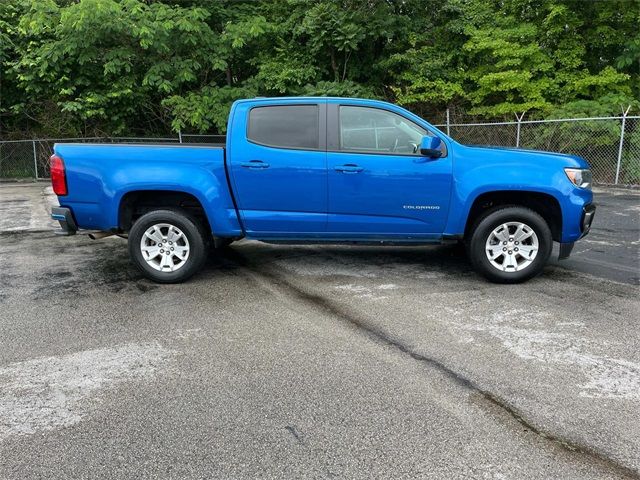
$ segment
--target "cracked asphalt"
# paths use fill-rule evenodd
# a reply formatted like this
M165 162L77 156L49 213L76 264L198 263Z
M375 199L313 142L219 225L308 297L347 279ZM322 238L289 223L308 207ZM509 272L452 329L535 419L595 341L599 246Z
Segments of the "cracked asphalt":
M639 298L640 194L626 190L597 190L598 209L592 233L577 245L571 260L549 264L543 275L521 286L492 285L478 277L455 247L278 246L242 241L212 255L205 271L183 285L156 285L142 278L127 260L126 241L116 237L94 242L84 236L56 237L49 229L43 185L0 185L0 259L3 271L0 286L0 478L636 478L640 477L640 303Z

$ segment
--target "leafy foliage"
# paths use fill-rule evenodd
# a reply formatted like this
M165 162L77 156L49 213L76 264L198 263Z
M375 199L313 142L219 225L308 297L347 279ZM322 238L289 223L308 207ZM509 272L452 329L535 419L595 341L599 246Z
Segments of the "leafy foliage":
M640 6L637 0L610 0L603 2L568 0L275 0L266 3L247 0L4 0L0 5L0 125L4 133L17 135L140 134L166 133L169 128L203 132L224 132L230 104L237 98L259 95L323 95L375 97L395 101L427 116L451 106L485 118L510 117L515 113L544 116L616 114L627 103L640 108Z

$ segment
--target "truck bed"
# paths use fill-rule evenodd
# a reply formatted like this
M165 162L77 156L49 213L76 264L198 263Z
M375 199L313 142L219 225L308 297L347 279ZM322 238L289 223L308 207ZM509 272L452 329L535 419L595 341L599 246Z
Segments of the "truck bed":
M219 230L235 234L241 232L228 183L225 164L225 143L209 144L194 143L186 144L159 142L126 144L110 143L62 143L54 145L54 153L64 159L69 194L59 199L62 207L69 207L74 212L76 223L86 229L115 230L119 229L120 211L114 206L121 205L123 197L130 191L177 191L192 195L208 210L206 215L220 218Z

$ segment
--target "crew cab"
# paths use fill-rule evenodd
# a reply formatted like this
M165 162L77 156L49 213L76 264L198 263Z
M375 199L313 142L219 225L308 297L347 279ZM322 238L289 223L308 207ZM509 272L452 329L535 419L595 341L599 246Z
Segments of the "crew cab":
M469 146L458 143L420 117L396 105L376 100L322 97L250 98L233 103L230 113L225 144L56 144L50 162L52 184L61 206L53 208L52 217L60 222L62 234L70 235L82 230L127 236L131 261L150 279L168 284L191 278L204 263L211 244L220 245L244 238L267 242L417 244L464 242L473 267L492 282L519 283L541 272L551 253L553 241L560 242L560 258L568 257L575 241L588 233L595 213L589 166L584 159L574 156L536 151Z

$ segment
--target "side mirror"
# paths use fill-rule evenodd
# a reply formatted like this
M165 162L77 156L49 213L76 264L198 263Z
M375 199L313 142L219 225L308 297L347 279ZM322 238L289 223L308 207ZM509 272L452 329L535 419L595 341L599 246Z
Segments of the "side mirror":
M421 155L431 158L440 158L442 155L441 147L442 141L439 137L435 136L424 136L422 139L419 150Z

